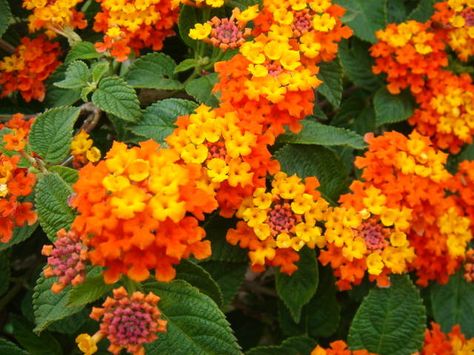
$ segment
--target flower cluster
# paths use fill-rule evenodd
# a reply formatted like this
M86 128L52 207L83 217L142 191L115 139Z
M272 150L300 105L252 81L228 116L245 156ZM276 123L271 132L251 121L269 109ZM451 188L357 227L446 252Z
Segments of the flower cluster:
M450 182L449 189L451 193L455 194L457 200L457 204L463 208L465 214L472 220L474 220L474 161L462 161L459 165L458 170L454 177ZM474 224L470 227L472 227L474 233Z
M462 334L461 329L459 325L453 326L452 330L447 334L442 331L439 324L432 322L431 327L433 329L426 329L424 342L421 355L442 354L470 354L474 353L474 338L468 339Z
M216 207L211 186L203 167L196 164L183 165L179 163L180 156L173 150L161 149L158 144L152 141L141 142L139 147L128 148L125 144L116 142L103 160L95 165L89 164L80 170L79 179L74 186L75 194L71 204L80 212L73 224L74 230L81 235L83 242L90 248L89 257L92 263L106 267L104 274L106 282L112 283L117 281L121 274L126 274L135 281L142 281L148 278L150 269L154 269L156 278L163 281L172 279L176 275L173 265L179 263L180 259L192 256L201 259L209 256L211 251L209 241L202 241L205 232L198 224L197 218L204 219L204 213L213 211Z
M356 158L355 166L361 169L364 182L355 181L352 186L353 193L343 197L342 201L355 206L365 199L364 192L375 187L384 198L390 208L396 208L400 211L411 210L411 221L405 230L410 246L414 248L416 257L410 262L409 269L416 270L418 278L417 282L421 285L427 285L429 280L436 280L442 283L446 282L449 276L460 266L468 244L472 237L470 229L470 219L466 217L457 203L454 195L447 196L446 192L452 177L445 168L447 155L433 148L429 139L414 132L408 138L397 132L388 132L376 138L368 136L369 149L364 156Z
M401 207L395 204L391 206L390 202L380 190L372 186L364 186L360 182L351 186L357 196L346 195L341 197L342 205L329 214L326 224L325 237L328 243L327 250L321 251L319 259L323 265L331 264L338 279L337 284L340 290L350 289L352 284L359 284L367 270L370 279L375 279L380 287L389 285L388 275L395 273L399 274L408 271L408 265L415 257L414 250L409 245L406 233L410 226L411 216L411 210L405 207Z
M98 148L93 146L93 142L89 135L86 131L82 130L77 134L75 135L71 143L71 153L73 157L73 167L79 168L90 162L94 163L100 160L101 154Z
M50 42L43 36L40 36L34 39L22 38L21 43L16 49L15 53L10 56L4 57L0 64L0 83L2 90L0 97L4 97L16 91L20 93L24 100L28 102L33 99L41 101L45 98L45 87L44 82L60 63L58 59L60 52L59 44Z
M146 295L136 290L130 297L124 288L113 289L113 297L108 297L103 304L103 308L97 307L93 307L91 316L94 320L101 321L99 331L92 336L85 334L80 334L76 339L80 350L87 354L94 354L97 350L97 344L102 338L106 337L110 343L108 350L114 354L120 354L122 349L134 354L144 354L143 345L154 341L157 337L157 333L166 331L167 322L161 318L161 314L157 306L160 298L151 292Z
M29 17L29 28L30 32L35 32L41 29L45 29L47 34L54 37L57 33L62 34L66 34L67 32L76 28L82 29L87 26L87 22L84 17L84 14L76 10L76 6L84 0L23 0L23 7L33 12Z
M295 253L305 246L313 249L317 246L322 248L325 243L321 228L316 224L325 220L328 209L328 204L315 189L320 185L316 178L307 178L304 182L295 175L288 177L285 173L279 172L273 178L271 191L266 192L265 188L257 188L252 196L245 199L237 213L237 217L242 219L237 225L237 229L229 229L226 240L233 245L240 244L241 247L250 249L249 256L253 269L257 271L263 270L266 264L271 265L280 265L282 271L290 274L297 269L292 263L281 264L276 251L280 250L289 255L294 254L290 261L297 261L300 257Z
M154 50L158 50L162 49L165 38L174 34L173 27L177 21L178 13L178 8L172 5L173 1L169 0L135 0L131 1L127 0L97 0L101 6L101 11L95 16L94 29L95 31L104 33L103 42L97 42L96 47L99 52L109 51L111 55L119 61L125 61L128 57L132 50L136 52L143 48L150 48Z
M449 0L435 4L436 12L433 17L433 21L446 33L448 45L455 51L461 60L466 61L474 54L474 4L469 0Z
M338 340L331 343L329 348L325 349L319 345L312 351L310 355L375 355L377 354L370 353L366 350L349 350L346 343L342 340Z
M48 257L47 266L44 270L44 277L57 277L57 281L53 282L52 289L53 293L58 293L68 285L77 285L83 282L85 278L87 251L86 247L81 243L80 238L75 232L71 231L67 232L62 228L57 234L57 238L53 245L45 245L42 250L42 254Z
M25 168L20 166L20 162L21 156L17 154L11 156L4 154L0 154L0 241L4 243L8 242L13 236L13 229L17 226L32 225L37 221L37 216L33 209L33 203L22 200L30 195L36 182L36 177ZM0 129L7 132L3 137L4 148L13 151L22 151L26 144L30 128L33 120L25 120L23 115L16 114L4 125L0 125Z

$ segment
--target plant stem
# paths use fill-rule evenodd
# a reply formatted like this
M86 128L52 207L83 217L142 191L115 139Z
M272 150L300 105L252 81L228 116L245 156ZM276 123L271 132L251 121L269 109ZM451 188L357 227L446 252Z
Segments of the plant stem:
M15 47L8 42L3 39L0 39L0 49L1 49L11 54L15 53Z

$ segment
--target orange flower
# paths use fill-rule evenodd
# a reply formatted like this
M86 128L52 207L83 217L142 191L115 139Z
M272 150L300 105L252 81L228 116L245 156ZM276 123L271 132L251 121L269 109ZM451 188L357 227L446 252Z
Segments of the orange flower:
M330 348L325 349L318 345L311 353L311 355L377 355L364 350L349 350L346 343L342 340L338 340L330 343Z
M57 59L60 53L59 43L54 43L47 41L44 36L40 36L34 39L22 38L21 43L16 49L15 53L9 57L5 57L0 63L0 83L3 89L0 96L4 97L15 91L19 91L24 100L28 102L34 99L40 101L44 100L45 92L44 82L60 63Z
M466 339L462 333L459 325L453 326L451 332L446 334L442 332L439 324L432 322L431 325L432 330L426 328L425 335L425 339L421 353L422 355L441 354L471 354L474 350L474 338Z

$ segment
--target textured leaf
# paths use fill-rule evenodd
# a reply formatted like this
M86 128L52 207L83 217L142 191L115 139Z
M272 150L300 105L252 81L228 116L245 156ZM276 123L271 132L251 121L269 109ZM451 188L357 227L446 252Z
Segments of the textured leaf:
M9 288L10 280L10 261L7 253L4 252L0 254L0 296L4 294Z
M103 276L101 273L93 275L89 274L84 282L72 288L69 294L68 306L83 306L87 304L91 303L99 299L114 288L114 286L109 284L105 284Z
M53 84L65 79L66 66L63 64L56 69L54 73L50 75L46 82L47 86L45 101L45 104L49 107L58 107L71 105L78 101L81 97L81 90L75 89L77 90L63 89L58 87Z
M18 343L28 351L32 355L59 355L63 354L61 347L57 340L52 335L47 332L44 332L39 336L33 333L31 325L23 318L15 316L12 320L13 334Z
M6 31L9 26L12 15L8 1L9 0L0 0L0 36L1 38Z
M181 279L168 283L161 283L155 282L147 284L146 289L156 294L160 297L159 307L164 317L168 321L167 332L159 335L159 339L146 347L147 353L154 354L175 354L178 348L180 353L188 355L199 354L240 354L239 346L224 315L209 297L198 292L199 291Z
M392 285L388 288L382 289L372 289L359 308L353 320L349 333L348 342L351 349L364 349L382 355L408 355L418 351L423 343L426 319L425 310L419 292L412 283L408 276L391 276Z
M407 9L405 4L405 0L387 0L386 3L387 8L386 11L386 22L389 23L402 23L400 22L406 21L405 20L407 16Z
M54 282L54 278L45 278L43 273L39 278L34 289L33 300L33 306L36 326L34 331L37 335L44 330L51 324L56 321L63 319L80 311L81 311L82 307L71 307L67 305L69 297L68 293L70 292L71 287L67 287L59 293L55 294L51 291L51 287Z
M102 61L95 63L91 66L92 80L92 81L96 83L99 82L102 77L110 70L110 66L109 62L105 61Z
M433 312L433 316L436 322L440 324L444 332L449 332L454 325L459 324L464 335L468 338L474 337L474 284L466 282L463 277L463 272L459 271L454 275L450 277L449 282L445 285L433 284L431 287L431 300Z
M386 0L338 0L334 1L346 9L346 13L343 18L343 22L345 23L353 29L356 36L363 40L374 43L376 42L375 32L385 27L385 20Z
M341 43L339 47L339 56L344 72L350 80L358 86L366 89L370 91L374 91L383 84L383 80L372 72L372 67L374 63L373 59L368 52L369 46L367 43L361 41L356 38L352 38L350 41L344 40Z
M223 295L217 283L212 278L212 277L203 267L185 259L184 258L176 268L177 274L176 278L183 280L187 282L198 289L203 293L210 297L220 308L223 304Z
M223 308L225 308L233 299L237 293L239 288L243 282L248 268L248 262L244 263L217 261L207 261L200 264L212 277L218 284L223 294Z
M320 64L320 71L318 77L323 83L319 86L317 90L321 94L335 107L339 107L342 98L343 86L343 73L341 65L338 59L331 62L324 62Z
M303 120L303 129L297 134L287 133L279 137L279 142L287 143L300 144L331 146L347 146L356 149L364 149L366 146L362 136L352 131L342 128L322 124L312 120Z
M72 193L72 190L68 184L61 179L59 175L54 173L40 176L35 191L35 205L37 209L39 221L41 226L51 241L56 240L56 233L62 228L68 229L74 220L74 212L68 204L68 199Z
M409 14L408 19L417 20L415 21L423 22L427 21L433 15L434 11L434 4L438 1L434 0L420 0L420 1L417 7Z
M176 65L173 59L165 54L156 52L148 54L139 58L130 66L126 76L126 80L128 84L135 88L141 88L167 90L178 90L182 88L182 84L178 81L174 79L174 72Z
M279 308L279 314L280 326L284 334L288 336L293 336L306 334L314 338L324 337L325 338L332 336L338 328L340 320L341 307L338 302L336 296L337 291L335 285L334 277L332 275L332 270L323 267L320 271L320 279L317 291L310 301L303 308L300 323L295 323L286 307L282 304Z
M101 54L97 52L93 43L85 41L81 41L74 45L70 50L67 55L65 60L65 64L68 64L76 60L84 60L100 58Z
M142 120L137 124L129 127L132 132L143 137L153 139L160 143L164 143L165 139L175 128L175 122L178 116L190 114L197 106L194 102L182 99L170 98L155 103L145 109Z
M178 25L179 33L180 37L187 46L196 49L197 41L190 38L189 35L189 30L194 27L197 22L199 22L197 13L198 11L195 7L186 5L181 8L179 16Z
M319 180L321 185L319 189L324 197L332 202L337 201L340 194L346 190L347 178L345 171L344 164L336 154L328 149L323 147L314 145L310 146L300 145L288 144L276 152L275 156L280 162L283 171L291 175L296 174L302 178L309 176L316 176Z
M198 64L198 62L196 59L192 58L190 59L186 59L181 62L175 67L174 72L175 73L184 72L191 69L195 68Z
M276 291L281 299L288 308L294 320L298 323L300 319L303 306L308 303L316 292L319 280L318 266L314 250L309 249L305 247L300 252L300 259L297 263L298 269L290 276L286 274L276 271L275 279L276 283Z
M413 100L408 93L404 92L399 95L393 95L389 93L387 89L384 87L379 89L375 95L373 101L376 117L376 125L380 126L384 124L394 123L403 121L409 118L413 114L414 108Z
M81 328L89 319L90 310L86 309L82 309L82 310L78 312L68 316L60 320L56 321L48 326L48 330L56 333L72 335L76 336Z
M186 84L185 89L188 94L193 97L199 102L213 107L217 106L218 102L217 98L212 94L212 90L217 80L217 73L212 73L190 81Z
M30 226L28 225L21 227L17 227L14 229L12 238L9 242L5 243L0 243L0 251L2 251L22 242L29 238L33 233L36 229L38 225L36 222L35 224Z
M239 263L248 263L247 251L237 246L233 246L226 241L227 229L235 227L235 221L218 216L213 216L207 220L205 227L207 239L211 242L212 248L212 254L209 260Z
M28 355L28 352L27 352L8 340L1 338L0 339L0 354L11 355Z
M71 185L75 183L78 179L79 175L78 170L77 170L63 166L53 166L49 168L49 171L57 173L65 182Z
M61 107L49 110L38 116L32 126L29 138L29 142L32 150L43 158L46 162L53 163L60 163L66 158L69 152L72 139L73 126L79 115L80 109L76 107Z
M277 346L261 346L251 349L244 354L248 355L305 355L309 354L313 350L316 345L316 341L308 337L302 336L292 337L284 340L281 345Z
M97 89L92 96L92 102L101 109L106 112L116 116L125 121L130 122L137 122L141 116L141 111L138 99L135 90L126 83L122 78L115 76L111 77L107 77L101 80Z
M87 65L81 61L77 60L70 63L66 71L64 80L55 83L54 85L60 88L69 89L80 89L87 85L87 84L91 78L91 73Z

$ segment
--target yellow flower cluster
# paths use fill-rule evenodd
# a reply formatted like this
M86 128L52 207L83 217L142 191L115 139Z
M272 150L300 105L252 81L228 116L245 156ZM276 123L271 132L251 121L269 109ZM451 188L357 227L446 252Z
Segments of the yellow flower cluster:
M325 220L328 210L328 203L316 193L310 190L300 178L295 175L289 177L284 173L280 172L275 175L270 192L266 192L265 188L257 188L252 197L245 199L236 216L243 219L261 241L273 240L276 248L290 248L298 252L305 245L311 248L323 247L325 243L321 228L317 226L318 222Z
M50 36L54 36L58 33L64 34L64 32L76 28L84 29L87 24L82 13L78 12L75 7L84 0L23 0L23 7L34 12L29 17L29 28L30 32L34 32L42 28L47 30L47 34Z
M453 257L464 257L466 253L466 249L472 237L470 226L470 219L467 217L460 216L458 212L452 207L442 216L437 221L441 233L448 237L446 242L449 254Z
M101 159L101 154L98 148L93 146L93 142L89 135L85 130L81 130L73 139L70 146L71 150L71 154L73 155L75 166L81 166L88 162L96 162Z
M454 29L449 32L449 45L458 55L461 60L466 61L468 60L470 56L474 54L474 1L470 0L448 0L447 2L449 7L453 12L452 16L449 20L450 24Z
M202 164L205 168L210 181L217 184L227 181L229 185L234 187L238 185L244 186L252 183L253 174L250 163L244 158L249 155L256 143L256 136L250 132L246 132L238 126L239 118L235 112L226 112L220 116L216 111L205 105L201 105L188 117L184 117L178 121L178 129L167 138L168 145L177 152L182 160L188 164Z

